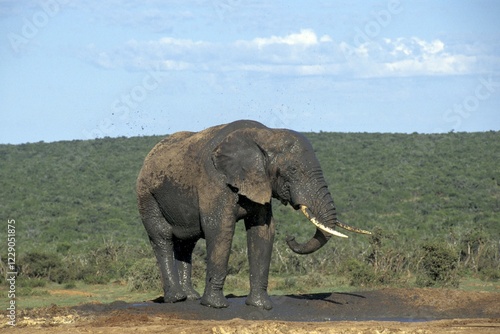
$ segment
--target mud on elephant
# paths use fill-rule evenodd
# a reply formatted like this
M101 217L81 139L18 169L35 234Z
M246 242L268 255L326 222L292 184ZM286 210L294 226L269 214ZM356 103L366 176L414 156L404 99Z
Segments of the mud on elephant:
M248 252L250 271L250 292L245 303L266 309L272 309L272 304L267 292L269 269L275 231L275 224L272 213L271 198L279 199L284 205L289 204L296 210L300 209L317 228L314 236L307 243L299 244L291 236L286 241L294 252L301 254L311 253L322 247L332 235L346 237L333 228L337 226L360 233L368 232L340 223L337 219L336 210L318 161L308 140L299 133L284 129L271 129L253 121L244 120L213 127L200 132L180 132L169 136L156 145L147 156L137 180L138 208L160 267L165 303L201 298L191 284L192 253L196 243L201 238L206 238L207 252L206 287L200 302L204 305L221 308L229 306L223 292L236 221L243 220L247 231Z

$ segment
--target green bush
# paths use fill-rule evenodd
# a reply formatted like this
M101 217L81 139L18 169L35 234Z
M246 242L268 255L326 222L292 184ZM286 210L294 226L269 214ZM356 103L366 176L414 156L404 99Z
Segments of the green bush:
M28 288L45 287L47 283L47 280L43 278L37 278L19 277L16 281L16 286L23 288Z
M421 249L422 253L419 274L417 277L417 285L425 287L433 286L437 286L446 287L444 286L458 287L459 283L459 274L457 269L458 253L445 242L441 241L431 241L423 244Z
M162 286L160 276L160 272L155 258L148 258L139 260L129 269L127 283L128 281L128 289L131 291L162 291Z
M28 297L29 296L44 296L49 295L49 292L46 290L34 289L31 287L22 287L17 290L16 291L16 296Z
M44 278L52 282L62 283L69 278L69 271L58 254L51 253L29 252L21 258L21 270L22 274L29 278L33 278L37 279Z
M126 276L131 265L139 258L144 257L144 250L139 246L130 246L125 243L104 240L101 245L97 245L89 249L85 255L68 257L67 261L72 263L71 267L76 268L71 276L74 280L82 280L88 284L105 284L114 279L120 279ZM150 253L149 248L146 254Z
M76 288L76 283L72 281L70 282L69 282L64 285L64 289L72 289Z
M78 279L82 280L87 284L106 284L113 278L110 274L106 272L100 271L98 267L95 267L89 266L80 272Z
M66 255L70 249L71 247L71 243L69 242L62 242L57 245L56 250L58 254L62 254Z
M494 281L500 279L500 264L499 260L500 250L500 245L490 234L485 231L484 226L479 225L479 226L474 225L465 230L459 238L458 242L460 250L460 263L463 269L470 273L471 273L483 280L490 281Z
M500 280L500 269L489 268L485 268L479 271L479 278L484 281L488 281L495 282Z
M297 287L297 278L293 276L290 276L285 278L278 283L275 288L277 290L282 290L286 291L295 290Z
M368 264L355 259L348 259L342 266L342 273L347 276L349 280L349 284L353 286L371 286L375 284L376 280L376 276L374 271L372 267Z
M50 279L52 281L61 284L66 282L71 281L72 277L70 276L70 272L68 268L63 266L64 264L63 265L56 268L51 272Z
M408 258L405 252L411 251L407 247L403 247L394 232L389 232L377 226L372 230L372 234L369 241L370 247L370 251L365 260L372 266L374 273L374 283L386 285L400 281L404 268L408 266Z

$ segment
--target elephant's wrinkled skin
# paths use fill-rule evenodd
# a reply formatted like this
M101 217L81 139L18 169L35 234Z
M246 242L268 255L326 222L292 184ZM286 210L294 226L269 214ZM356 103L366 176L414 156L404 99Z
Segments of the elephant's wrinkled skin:
M247 299L247 304L271 310L272 304L267 293L268 278L275 228L271 205L271 196L286 204L290 204L296 209L306 209L324 226L332 230L337 220L335 207L312 147L304 136L291 130L268 128L257 122L244 120L213 127L197 133L181 132L169 136L156 145L147 156L137 181L138 205L142 220L151 241L161 272L165 303L200 298L191 283L191 263L193 248L200 238L206 238L207 253L206 287L201 301L203 305L220 308L229 306L223 292L235 223L244 219L247 233L251 291ZM287 242L294 252L304 254L314 252L325 244L331 235L318 228L315 235L307 243L299 244L291 237Z

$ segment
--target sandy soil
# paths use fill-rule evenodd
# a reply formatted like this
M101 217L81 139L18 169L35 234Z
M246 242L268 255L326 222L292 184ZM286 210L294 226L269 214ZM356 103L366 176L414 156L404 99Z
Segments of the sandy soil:
M224 334L239 333L500 333L500 293L470 292L451 290L421 289L384 289L352 293L332 293L301 295L277 296L273 297L275 308L271 311L264 311L244 305L244 297L230 296L231 307L227 309L217 310L204 307L197 302L187 302L172 304L167 304L150 301L137 303L127 303L118 301L110 304L86 304L71 308L52 307L20 311L18 315L18 323L15 328L5 325L7 321L5 314L0 315L0 332L25 333L198 333Z

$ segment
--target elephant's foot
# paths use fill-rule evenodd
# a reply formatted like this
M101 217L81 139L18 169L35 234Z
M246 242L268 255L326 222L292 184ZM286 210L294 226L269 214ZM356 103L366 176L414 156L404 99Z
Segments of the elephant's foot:
M201 299L201 304L205 306L216 308L225 308L229 307L229 303L228 301L223 294L222 291L214 291L210 293L205 292L205 293Z
M271 300L266 291L261 291L257 293L255 292L250 292L246 300L246 304L252 306L253 306L267 310L271 310L273 308L273 304Z
M169 291L164 293L164 302L167 303L174 303L184 301L188 298L186 297L188 297L185 292L181 291Z
M184 288L185 293L187 296L187 300L199 300L201 297L199 293L191 287L192 288Z

